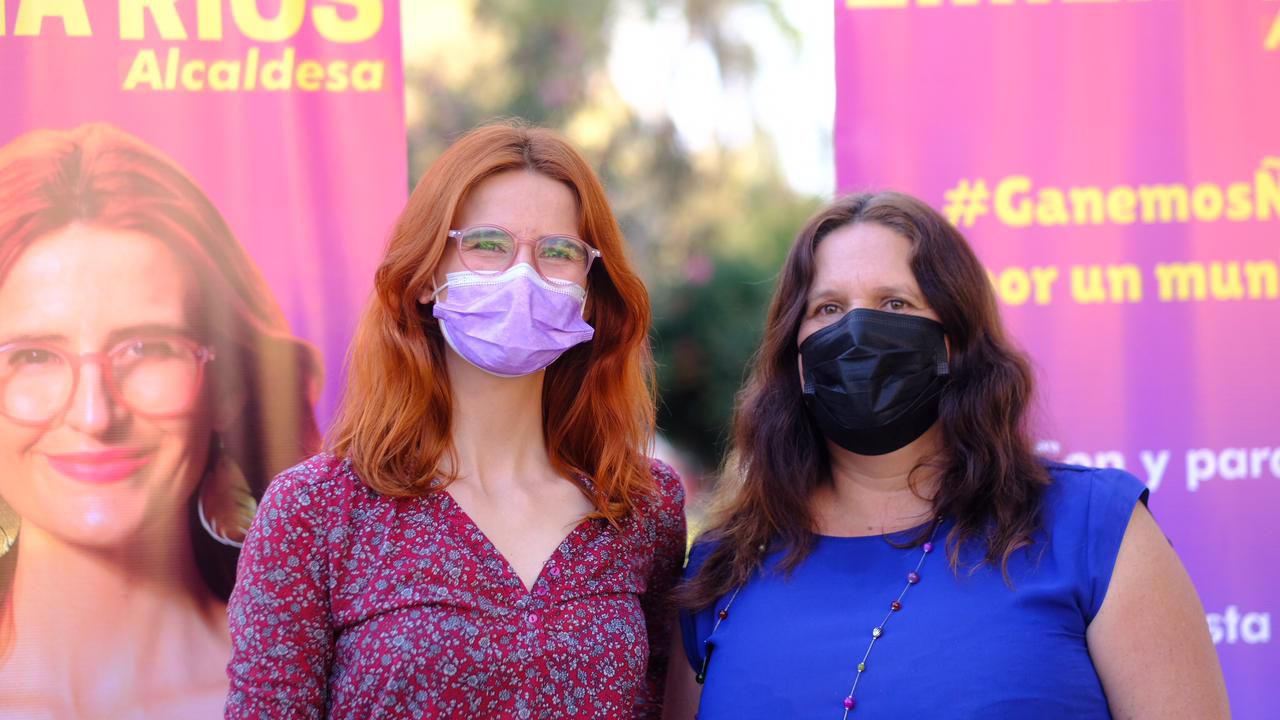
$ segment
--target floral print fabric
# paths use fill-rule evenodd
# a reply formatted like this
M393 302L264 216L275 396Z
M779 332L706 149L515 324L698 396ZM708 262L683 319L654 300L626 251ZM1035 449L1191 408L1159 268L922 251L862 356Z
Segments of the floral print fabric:
M651 468L657 491L616 528L601 519L582 520L552 553L531 591L446 491L413 498L389 498L367 488L344 459L321 454L280 475L270 484L241 555L237 584L228 607L233 646L226 717L283 720L295 718L646 718L659 716L671 622L664 598L679 576L685 549L683 494L678 476L667 465L654 460Z

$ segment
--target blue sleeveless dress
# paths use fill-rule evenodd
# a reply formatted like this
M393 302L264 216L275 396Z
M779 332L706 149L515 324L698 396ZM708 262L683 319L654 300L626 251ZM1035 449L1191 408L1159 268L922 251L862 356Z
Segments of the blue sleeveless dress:
M892 613L868 658L848 718L1031 718L1038 720L1110 718L1107 702L1086 646L1085 631L1103 602L1123 535L1136 504L1147 500L1144 484L1124 471L1049 464L1053 483L1045 490L1042 528L1033 545L1015 552L1007 565L1012 585L1006 583L999 568L981 564L982 549L971 542L962 553L959 573L950 570L943 543L951 523L943 522L900 611ZM783 553L770 552L763 570L739 591L729 614L714 633L714 649L701 695L700 720L844 718L844 700L870 641L923 551L896 547L882 536L847 538L819 536L812 554L789 577L773 570ZM702 666L704 645L728 596L702 612L681 614L681 625L686 654L695 671ZM694 546L685 573L690 577L707 557L708 544ZM890 539L899 541L915 534L910 531Z

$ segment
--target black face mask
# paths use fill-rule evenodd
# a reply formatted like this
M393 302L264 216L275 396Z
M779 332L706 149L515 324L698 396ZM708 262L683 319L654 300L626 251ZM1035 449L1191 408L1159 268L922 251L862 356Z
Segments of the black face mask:
M803 394L808 410L826 437L847 450L861 455L881 455L898 450L921 436L937 420L940 392L948 380L948 360L942 324L927 318L858 308L805 339L799 349L803 366Z

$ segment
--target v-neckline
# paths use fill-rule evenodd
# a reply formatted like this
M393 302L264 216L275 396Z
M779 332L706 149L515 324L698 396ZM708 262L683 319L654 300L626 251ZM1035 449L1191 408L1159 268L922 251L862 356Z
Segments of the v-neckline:
M451 507L454 515L460 523L473 532L481 541L481 548L500 563L507 578L514 581L521 590L523 597L531 596L552 566L565 551L571 540L583 529L590 526L592 519L586 516L580 520L563 536L543 562L530 585L526 585L524 579L506 556L458 501L446 489L438 492Z

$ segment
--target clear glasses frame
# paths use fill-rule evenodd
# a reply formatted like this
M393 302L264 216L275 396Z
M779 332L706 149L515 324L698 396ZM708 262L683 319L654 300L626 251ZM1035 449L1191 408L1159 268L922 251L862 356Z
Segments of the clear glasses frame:
M495 224L481 224L459 229L450 229L446 235L455 241L458 255L464 267L473 272L482 273L502 273L516 264L517 249L521 245L531 246L534 267L542 277L553 280L565 280L582 281L587 277L594 262L603 256L600 251L576 236L562 233L551 234L532 239L520 239L517 234L506 228ZM502 267L476 267L475 256L464 247L463 243L465 236L479 230L496 230L510 238L513 244L512 251ZM575 270L572 277L563 277L553 272L548 272L542 265L541 252L548 240L566 239L582 247L586 257L584 266L579 270Z

